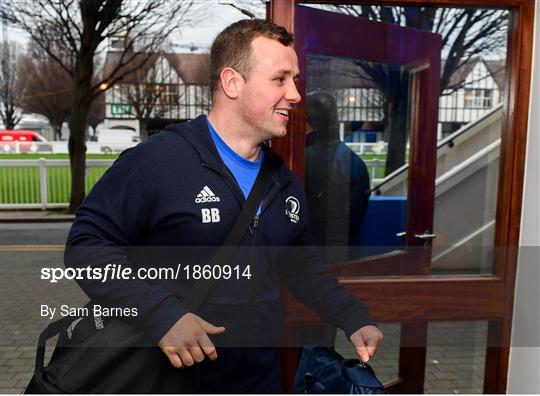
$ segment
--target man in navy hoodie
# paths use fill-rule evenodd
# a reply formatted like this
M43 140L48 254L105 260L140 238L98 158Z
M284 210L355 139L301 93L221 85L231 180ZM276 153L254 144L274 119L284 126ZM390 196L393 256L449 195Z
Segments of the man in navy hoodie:
M350 294L328 273L308 231L308 207L301 183L276 154L262 143L273 138L285 136L290 111L301 99L295 85L299 72L292 36L286 29L265 21L243 20L228 27L214 40L210 57L210 85L214 103L208 117L202 116L188 123L172 125L133 148L124 152L95 186L79 209L68 238L65 259L67 266L85 267L88 263L73 251L86 248L92 252L92 265L104 267L109 263L121 264L135 269L161 265L151 253L133 253L133 247L200 247L197 253L174 258L183 265L205 264L227 235L253 185L263 160L270 161L272 168L270 185L253 221L239 245L251 253L237 255L231 260L239 269L228 279L218 278L198 314L188 312L181 302L196 280L183 276L176 279L110 279L106 282L90 279L79 280L80 285L93 301L104 306L137 309L136 321L168 358L173 366L180 368L196 365L200 370L200 391L204 393L282 393L277 346L281 338L285 320L280 301L278 279L284 281L298 299L334 325L343 329L363 361L369 361L383 336L369 316L367 306Z

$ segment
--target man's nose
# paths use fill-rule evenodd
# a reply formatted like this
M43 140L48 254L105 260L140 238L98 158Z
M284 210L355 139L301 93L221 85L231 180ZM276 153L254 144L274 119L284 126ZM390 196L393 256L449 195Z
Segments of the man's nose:
M291 82L287 90L286 96L286 100L290 102L295 104L300 102L301 100L301 96L298 91L295 83Z

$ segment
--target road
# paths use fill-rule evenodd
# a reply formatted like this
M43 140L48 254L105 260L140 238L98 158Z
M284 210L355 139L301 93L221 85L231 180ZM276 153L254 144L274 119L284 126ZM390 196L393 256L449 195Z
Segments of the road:
M64 245L71 225L70 221L65 223L0 223L0 245Z
M31 376L34 366L36 345L39 334L48 323L47 319L41 317L40 310L41 303L56 306L63 304L83 305L87 298L73 281L63 281L53 284L40 279L40 268L45 267L63 267L63 249L71 223L65 223L0 223L0 393L19 393L23 391Z

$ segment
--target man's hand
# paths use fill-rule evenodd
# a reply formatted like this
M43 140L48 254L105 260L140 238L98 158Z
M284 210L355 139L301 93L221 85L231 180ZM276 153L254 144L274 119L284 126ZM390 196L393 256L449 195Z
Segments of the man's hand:
M191 313L187 313L181 317L159 342L159 346L168 358L173 366L177 368L181 368L185 366L192 366L195 362L200 364L204 359L204 355L208 356L211 360L217 359L217 351L207 334L219 334L226 330L224 327L217 327L207 322L201 318Z
M358 355L362 362L367 363L371 357L376 353L377 347L383 338L383 334L377 327L372 325L368 325L361 328L355 332L351 335L350 340L355 347Z

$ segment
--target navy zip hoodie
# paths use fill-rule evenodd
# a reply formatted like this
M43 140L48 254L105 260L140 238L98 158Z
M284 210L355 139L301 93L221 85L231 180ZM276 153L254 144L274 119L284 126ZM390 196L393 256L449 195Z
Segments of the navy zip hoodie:
M68 267L104 267L109 263L138 268L204 265L224 240L238 215L244 200L241 190L219 156L208 130L206 116L201 116L191 122L171 125L134 147L123 152L94 187L78 210L66 244L65 263ZM281 338L285 320L280 301L278 279L282 279L299 300L334 325L343 329L348 337L361 327L373 323L364 304L346 291L326 269L308 231L308 207L302 185L277 154L264 146L265 155L272 163L271 181L262 204L261 213L246 232L229 264L241 274L249 266L250 279L240 276L216 281L205 302L197 314L214 325L227 327L225 333L212 338L219 345L252 346L276 346ZM181 301L196 281L181 271L178 279L110 279L104 282L98 279L81 279L77 282L95 303L111 307L137 308L138 314L135 319L156 344L186 311ZM208 195L208 189L215 197L210 199L196 199Z

